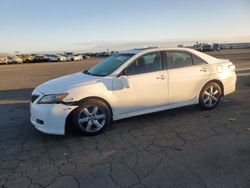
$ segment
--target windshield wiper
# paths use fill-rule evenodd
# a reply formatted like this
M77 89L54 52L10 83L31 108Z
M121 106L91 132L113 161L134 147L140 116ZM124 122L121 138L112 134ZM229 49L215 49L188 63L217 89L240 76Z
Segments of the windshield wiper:
M92 75L94 74L91 73L87 70L86 70L82 72L85 74Z
M87 74L93 76L101 76L102 77L106 75L100 75L92 73L91 73L87 70L82 72L85 74Z
M86 70L81 73L88 74L89 74L88 70Z

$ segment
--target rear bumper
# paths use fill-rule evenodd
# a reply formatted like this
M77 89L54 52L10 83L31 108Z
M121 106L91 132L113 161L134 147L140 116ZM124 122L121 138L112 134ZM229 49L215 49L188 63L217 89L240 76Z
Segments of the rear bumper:
M237 77L235 73L236 72L232 72L228 77L222 80L224 87L224 95L227 95L233 93L236 89L236 85Z

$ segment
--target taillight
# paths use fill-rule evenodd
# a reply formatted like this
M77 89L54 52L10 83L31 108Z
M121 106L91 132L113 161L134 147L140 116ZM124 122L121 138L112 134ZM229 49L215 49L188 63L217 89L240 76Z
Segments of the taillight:
M234 71L235 71L235 65L230 65L228 66L229 70Z

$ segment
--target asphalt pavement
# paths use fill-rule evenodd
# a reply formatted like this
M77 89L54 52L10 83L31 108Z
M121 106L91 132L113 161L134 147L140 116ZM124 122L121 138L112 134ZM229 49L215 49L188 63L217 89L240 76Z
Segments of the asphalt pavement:
M95 58L78 62L30 64L18 65L6 65L0 66L0 187L67 187L71 188L78 187L100 187L104 188L119 187L131 187L135 188L146 187L172 187L237 188L250 188L250 182L250 50L225 50L218 52L209 53L220 58L229 58L234 62L237 68L237 91L229 96L224 97L216 109L209 111L202 111L196 106L185 107L121 120L113 123L104 134L93 137L85 137L73 130L69 135L63 136L46 135L36 130L29 121L29 102L32 89L39 84L49 79L86 69L101 60Z

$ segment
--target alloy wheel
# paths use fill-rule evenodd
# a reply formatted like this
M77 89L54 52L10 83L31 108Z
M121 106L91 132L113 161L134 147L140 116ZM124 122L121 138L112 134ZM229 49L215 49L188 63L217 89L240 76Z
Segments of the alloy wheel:
M203 97L203 101L204 105L210 108L215 106L218 102L220 98L220 94L219 89L215 87L212 85L207 88L206 89L204 92Z
M101 108L97 106L89 106L91 107L86 107L81 110L78 116L78 123L81 129L87 132L91 133L96 132L103 128L103 127L105 124L106 120L106 116L104 110Z

